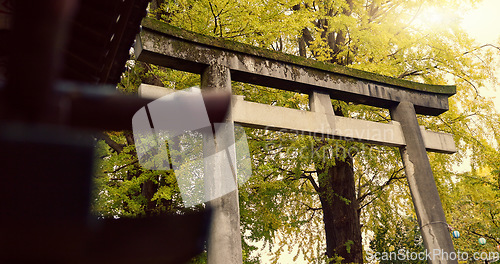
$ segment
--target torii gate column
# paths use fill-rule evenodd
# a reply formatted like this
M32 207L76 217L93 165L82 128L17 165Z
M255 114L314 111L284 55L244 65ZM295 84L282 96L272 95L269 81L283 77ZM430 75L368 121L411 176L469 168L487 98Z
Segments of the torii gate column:
M208 260L208 264L218 264L222 263L229 264L242 264L242 253L240 227L239 203L237 185L235 190L206 204L212 209L212 220L210 228L207 248ZM201 76L201 90L214 90L223 91L231 93L231 78L229 68L216 64L207 67L203 72ZM220 164L227 160L226 152L215 149L216 152L215 165L204 169L215 170L213 174L215 178L214 181L216 189L218 184L224 184L222 178ZM217 133L234 139L233 125L219 128ZM225 123L233 123L231 110L229 110ZM216 148L220 147L225 144L216 138L215 143ZM231 149L228 151L235 151L235 149ZM228 131L220 131L221 129ZM233 164L234 168L237 164ZM222 146L223 148L228 146Z
M442 206L433 175L414 107L412 103L403 101L397 106L391 110L391 115L394 120L400 122L406 143L406 147L401 147L400 150L404 165L406 174L424 243L427 253L431 255L427 262L432 264L443 263L458 263L457 257L455 252Z

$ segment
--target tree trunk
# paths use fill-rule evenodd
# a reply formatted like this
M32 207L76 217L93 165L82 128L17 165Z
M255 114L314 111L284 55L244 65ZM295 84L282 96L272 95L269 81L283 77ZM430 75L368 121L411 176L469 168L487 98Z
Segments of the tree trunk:
M354 173L351 157L347 157L344 161L336 159L336 165L318 169L319 181L319 195L323 210L323 218L325 226L327 251L326 254L330 258L336 255L344 259L341 263L363 263L361 232L360 222L358 212L359 205L357 201L355 189Z
M343 258L342 263L363 263L363 253L362 246L361 229L359 217L359 205L357 200L355 188L354 171L352 163L352 157L346 157L345 160L336 159L335 166L326 166L317 170L319 181L319 188L317 188L322 206L323 216L325 227L327 252L326 253L329 258L333 258L337 255ZM325 19L316 21L315 26L323 30L322 38L332 50L331 55L333 59L329 62L345 66L350 63L348 58L343 59L337 56L345 47L346 37L344 30L339 28L328 31L328 20ZM302 35L299 39L299 55L305 57L307 47L315 40L307 27L302 30ZM345 0L349 7L343 10L342 14L346 16L350 16L354 7L354 0ZM342 109L335 108L335 115L343 116ZM334 16L334 9L328 11L328 16ZM293 10L299 10L301 5L296 5ZM335 263L335 261L330 261L330 263Z
M146 205L144 209L146 214L146 216L151 216L155 215L157 207L156 201L153 201L152 199L154 195L157 191L158 189L158 185L156 184L151 180L146 180L141 186L141 193L146 199Z

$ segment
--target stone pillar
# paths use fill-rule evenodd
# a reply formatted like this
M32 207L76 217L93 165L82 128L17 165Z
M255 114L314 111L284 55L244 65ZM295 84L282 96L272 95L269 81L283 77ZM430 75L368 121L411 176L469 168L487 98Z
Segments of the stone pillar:
M235 190L211 201L207 205L212 209L213 215L208 241L208 264L242 264L242 250L241 243L239 205L237 185L236 178L234 178ZM231 112L229 110L226 120L227 125L217 128L216 133L215 148L215 158L212 164L204 168L213 172L208 174L214 175L215 188L225 189L225 186L217 186L217 184L226 184L228 175L221 175L221 171L227 171L222 164L226 164L229 156L229 152L235 152L234 148L223 150L228 147L228 138L234 142L234 127ZM231 80L229 68L219 65L211 65L206 68L201 77L201 90L215 90L231 92ZM230 160L232 172L236 167L235 160ZM222 137L225 143L221 142L220 137Z
M430 255L428 262L432 264L443 263L458 263L446 220L429 161L420 128L418 124L415 109L412 103L403 101L397 106L391 110L391 115L394 120L400 122L406 143L406 147L399 148L404 164L405 170L411 193L420 228L424 241L424 245Z
M313 92L309 94L309 100L310 110L313 112L322 113L324 114L335 115L334 112L332 104L330 95L326 93L322 93L317 91L313 91Z

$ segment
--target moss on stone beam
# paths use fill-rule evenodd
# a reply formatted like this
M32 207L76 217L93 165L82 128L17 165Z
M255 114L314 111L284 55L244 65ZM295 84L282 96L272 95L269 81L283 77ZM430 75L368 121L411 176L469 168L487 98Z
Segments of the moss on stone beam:
M393 86L401 88L437 94L441 94L450 96L456 94L456 86L452 85L433 85L414 82L364 71L342 66L318 61L275 51L265 49L237 42L204 35L182 29L151 18L144 18L142 22L143 27L160 33L187 41L213 47L220 49L252 55L285 63L288 63L311 68L319 69L328 72L349 77Z

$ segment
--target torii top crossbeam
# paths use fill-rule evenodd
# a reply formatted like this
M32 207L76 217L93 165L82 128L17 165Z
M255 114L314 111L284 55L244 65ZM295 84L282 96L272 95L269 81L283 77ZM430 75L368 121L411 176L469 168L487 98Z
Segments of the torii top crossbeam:
M183 30L152 19L146 18L142 22L143 30L138 41L142 41L136 47L139 60L145 61L175 69L196 73L201 73L206 66L216 62L229 68L231 72L231 79L237 81L308 94L313 90L322 90L330 94L331 98L384 108L393 107L403 100L411 102L415 107L416 113L427 115L438 115L448 110L448 98L456 93L455 86L423 84L385 76L341 66L321 62L305 58L259 48L244 44L206 36ZM165 61L164 56L171 57Z

